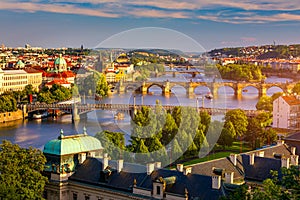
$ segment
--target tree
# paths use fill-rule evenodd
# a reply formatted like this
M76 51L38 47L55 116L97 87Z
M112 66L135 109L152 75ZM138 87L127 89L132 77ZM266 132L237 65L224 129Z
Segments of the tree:
M105 77L103 74L101 74L99 80L97 81L96 90L96 94L101 95L99 96L103 97L107 96L109 88Z
M271 97L267 96L264 96L260 97L260 98L256 105L257 110L262 110L272 112L273 108L273 101Z
M101 143L103 147L105 152L109 154L111 157L111 158L116 160L123 156L122 155L125 149L125 141L124 134L119 132L101 131L103 132L98 132L95 136Z
M8 94L4 94L0 96L0 113L3 112L12 112L17 110L17 102L13 95L13 94L9 93L11 94L6 93Z
M4 140L0 146L0 156L1 160L0 165L0 199L42 199L44 188L47 181L46 177L42 176L41 172L44 170L44 164L46 163L46 159L41 151L30 147L29 149L24 149L20 147L16 144Z
M271 96L272 100L272 102L279 97L283 95L283 92L277 92L275 93Z
M233 135L231 133L228 129L224 128L223 128L221 132L221 134L219 138L217 143L222 146L223 146L224 150L226 146L232 146L234 139Z
M207 111L204 111L200 112L200 124L201 124L203 129L204 129L203 131L206 136L206 132L207 133L210 123L211 123L211 117Z
M293 87L292 92L293 93L300 94L300 82L299 82Z
M162 136L161 140L162 144L166 145L167 144L172 140L178 131L177 125L176 125L175 121L170 113L167 113L165 120L165 123L162 130Z
M235 132L237 136L242 136L246 133L247 129L248 121L247 117L244 111L240 109L234 109L236 110L231 110L226 113L225 118L225 127L227 122L228 123L231 122L234 128Z
M171 145L170 154L170 158L176 159L183 155L182 149L181 148L179 144L178 143L177 139L175 138L176 139L172 140Z

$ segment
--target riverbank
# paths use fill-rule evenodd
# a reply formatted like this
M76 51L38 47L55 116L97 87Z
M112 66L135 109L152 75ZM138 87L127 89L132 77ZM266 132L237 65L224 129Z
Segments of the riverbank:
M13 121L22 120L24 118L22 110L18 110L14 112L10 112L0 113L0 123L4 123Z

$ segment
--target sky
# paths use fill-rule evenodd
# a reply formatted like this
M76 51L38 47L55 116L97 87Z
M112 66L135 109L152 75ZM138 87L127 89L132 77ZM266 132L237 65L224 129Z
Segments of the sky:
M186 51L208 51L216 48L274 44L293 44L300 43L300 1L294 0L274 0L270 1L260 0L193 0L187 1L171 0L64 0L0 0L0 42L10 47L22 47L26 44L37 47L53 48L68 47L78 47L82 45L87 48L104 47L137 48L176 48Z

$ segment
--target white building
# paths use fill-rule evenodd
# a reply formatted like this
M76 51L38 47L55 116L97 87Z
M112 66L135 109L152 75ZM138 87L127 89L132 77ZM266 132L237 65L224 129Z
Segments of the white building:
M273 127L275 128L296 129L300 129L300 96L298 95L292 96L281 96L275 100L274 99L273 106Z
M21 91L26 88L25 87L25 86L30 84L32 85L34 89L38 90L40 85L42 84L42 72L34 71L27 72L24 70L4 70L0 69L0 94L7 91Z

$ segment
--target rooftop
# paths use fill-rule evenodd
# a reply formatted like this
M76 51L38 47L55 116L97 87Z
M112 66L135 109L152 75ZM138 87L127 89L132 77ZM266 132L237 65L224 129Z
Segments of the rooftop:
M103 148L100 141L94 137L87 135L85 130L83 134L73 135L69 136L65 136L63 135L63 131L61 129L60 136L56 139L52 140L45 144L43 152L44 153L55 155L64 155L75 154L83 152L95 151L98 150L103 149Z

